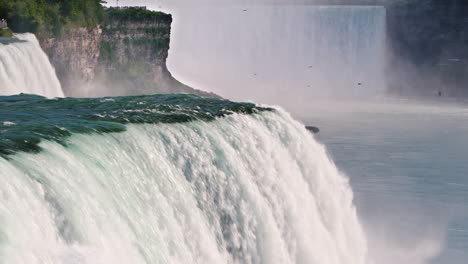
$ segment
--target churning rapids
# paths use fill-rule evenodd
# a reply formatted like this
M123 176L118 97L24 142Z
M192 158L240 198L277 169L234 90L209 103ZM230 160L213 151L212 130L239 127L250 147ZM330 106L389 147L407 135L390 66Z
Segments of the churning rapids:
M367 245L353 202L353 195L347 180L328 158L326 151L303 126L281 110L260 107L249 103L236 103L224 100L202 98L189 95L162 95L91 99L62 98L52 99L30 95L0 96L0 173L2 177L0 212L0 257L2 263L299 263L341 264L346 263L367 263Z

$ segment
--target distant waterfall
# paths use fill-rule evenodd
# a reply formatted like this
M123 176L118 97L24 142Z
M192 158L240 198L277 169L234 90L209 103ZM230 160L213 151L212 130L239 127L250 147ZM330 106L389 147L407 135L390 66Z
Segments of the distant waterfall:
M343 96L360 97L382 93L385 88L384 68L385 64L385 9L381 7L320 7L313 10L306 16L306 20L310 20L310 27L306 28L304 35L307 43L298 49L305 54L302 58L302 65L311 64L308 66L310 79L309 85L319 87L324 94L336 97Z
M169 61L169 67L176 77L189 84L203 88L234 99L250 99L256 101L286 105L294 105L299 102L306 103L318 97L369 97L381 95L385 90L384 68L385 62L385 29L386 11L384 7L370 6L314 6L294 5L262 6L249 6L179 8L174 10L174 24Z
M54 69L50 63L47 56L41 48L38 41L34 35L29 34L16 34L15 36L19 41L7 44L3 44L0 40L0 95L12 95L22 93L34 94L49 97L63 97L64 95Z

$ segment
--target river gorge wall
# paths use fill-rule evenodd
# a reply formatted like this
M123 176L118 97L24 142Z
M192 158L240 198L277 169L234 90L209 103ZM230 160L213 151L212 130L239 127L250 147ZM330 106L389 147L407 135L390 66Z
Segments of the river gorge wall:
M120 18L109 17L107 23L93 27L85 27L65 29L59 37L52 37L48 34L39 34L38 36L41 46L48 56L52 64L55 68L63 89L66 96L81 97L116 96L167 93L189 93L212 97L216 95L194 89L183 84L173 78L166 65L169 49L172 18L169 14L160 13L150 18L141 19L128 17Z
M165 93L192 93L208 96L214 96L191 88L175 80L167 69L166 62L169 50L172 18L169 14L160 14L152 19L112 18L98 26L66 29L60 37L39 34L40 42L55 68L59 79L67 96L96 96ZM387 6L387 35L386 76L389 93L404 95L436 95L440 92L445 96L468 96L468 52L466 48L468 44L468 5L459 0L449 0L442 2L436 0L370 1L364 4L377 4ZM365 2L351 2L346 4L361 4Z
M100 47L102 39L102 27L88 28L77 28L67 29L66 34L55 38L46 37L38 35L41 46L48 56L52 64L55 68L58 77L67 96L78 96L83 94L82 87L88 87L92 85L95 80L100 54Z
M448 0L444 1L434 0L408 0L391 3L387 5L387 29L389 52L387 59L388 63L389 91L396 94L409 95L420 95L433 96L441 92L442 96L463 97L468 96L468 2L461 0Z

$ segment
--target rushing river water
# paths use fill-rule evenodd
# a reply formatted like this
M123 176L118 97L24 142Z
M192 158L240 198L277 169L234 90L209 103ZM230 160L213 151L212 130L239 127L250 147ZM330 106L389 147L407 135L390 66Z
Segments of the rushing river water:
M420 102L408 100L390 100L370 103L337 103L314 107L301 116L308 123L319 126L321 130L317 138L326 145L337 166L349 176L355 195L355 202L367 232L370 250L381 259L378 263L438 263L442 264L466 263L468 243L468 104L461 102ZM431 258L431 255L437 255L441 251L439 256Z
M0 96L0 198L0 262L33 264L156 263L244 264L253 263L304 264L313 263L322 264L367 263L367 243L352 200L353 196L348 180L327 157L325 149L300 123L292 119L288 113L247 103L236 103L225 100L204 98L188 95L158 95L87 99L83 98L65 98L51 99L30 95Z

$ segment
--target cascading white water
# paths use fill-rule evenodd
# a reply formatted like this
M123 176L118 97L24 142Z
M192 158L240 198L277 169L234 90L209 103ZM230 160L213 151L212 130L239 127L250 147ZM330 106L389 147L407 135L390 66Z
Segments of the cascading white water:
M0 43L0 95L12 95L22 93L34 94L49 97L63 97L64 95L54 69L47 56L41 48L37 39L33 34L28 33L24 34L15 34L15 38L23 41L6 44Z
M130 125L125 133L72 136L67 147L51 142L40 143L44 151L38 154L17 153L6 160L0 157L0 173L2 177L0 212L0 263L178 263L277 263L366 264L367 246L352 200L352 193L347 178L343 176L329 159L325 150L301 124L282 111L250 115L235 114L212 122L148 125Z

